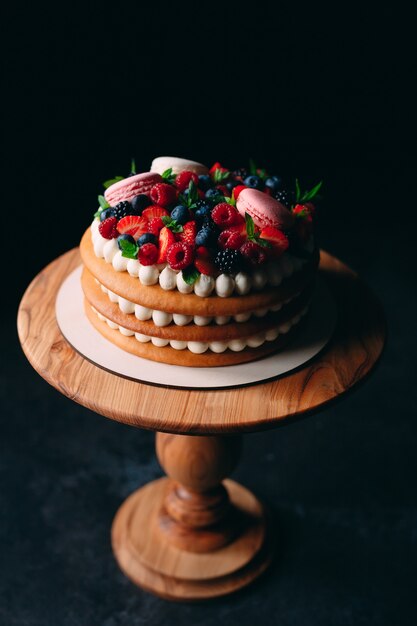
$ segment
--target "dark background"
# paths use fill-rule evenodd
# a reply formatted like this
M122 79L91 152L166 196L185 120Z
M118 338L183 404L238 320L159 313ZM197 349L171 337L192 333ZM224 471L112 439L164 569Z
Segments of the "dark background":
M268 623L313 625L416 624L417 616L415 592L417 576L416 399L414 370L416 305L415 248L414 88L412 19L390 8L370 9L339 5L327 13L315 6L276 7L223 5L166 7L123 4L114 7L18 6L3 11L2 180L3 271L0 486L0 625L34 625L215 624L250 624L257 620ZM77 244L93 213L103 179L128 172L131 156L144 171L154 157L166 153L211 163L217 160L230 167L246 164L250 157L274 172L300 178L306 187L323 178L326 186L318 220L320 244L361 273L383 302L390 334L382 362L366 384L331 409L286 428L246 436L246 450L236 475L274 508L280 551L270 573L242 593L201 606L169 604L137 589L121 575L110 552L109 529L115 510L130 492L161 473L154 456L152 434L109 422L60 396L31 369L19 347L14 324L18 303L28 283L43 266Z

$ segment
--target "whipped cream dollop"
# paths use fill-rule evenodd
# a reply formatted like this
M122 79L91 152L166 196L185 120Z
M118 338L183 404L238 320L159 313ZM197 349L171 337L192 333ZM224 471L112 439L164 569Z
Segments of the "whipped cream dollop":
M166 264L143 266L137 259L126 259L118 248L117 239L108 240L102 237L98 228L100 221L96 217L91 224L91 233L94 252L98 258L102 258L118 272L126 271L132 276L138 278L142 285L154 285L159 283L161 288L168 291L175 289L184 294L194 293L201 297L207 297L214 293L220 297L226 298L235 295L245 295L253 290L257 291L261 290L268 284L272 286L279 286L284 278L287 278L301 269L305 265L306 261L285 252L280 259L269 262L250 273L244 272L238 272L234 277L223 273L215 279L202 273L192 286L185 282L180 271L175 271ZM306 248L312 251L315 243L311 240Z
M91 307L100 320L107 323L110 328L117 330L124 336L135 336L136 340L142 343L150 342L157 347L162 347L169 346L177 350L182 350L186 349L195 354L202 354L207 351L211 351L217 353L221 353L229 349L234 352L239 352L243 350L247 347L252 348L260 347L263 343L277 339L280 335L288 333L291 328L300 322L308 311L309 305L306 305L301 311L286 322L279 325L275 328L259 332L253 336L227 341L204 342L194 341L190 341L170 340L138 333L117 324L104 316L93 307Z

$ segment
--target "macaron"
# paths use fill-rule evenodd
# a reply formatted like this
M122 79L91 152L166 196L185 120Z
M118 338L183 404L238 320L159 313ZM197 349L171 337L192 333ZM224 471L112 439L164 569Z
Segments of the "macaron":
M177 174L182 171L190 171L196 173L197 175L208 174L209 172L208 168L204 165L198 162L177 157L163 156L153 159L151 166L151 172L156 172L160 174L172 167L172 173Z
M282 229L288 229L292 227L294 222L294 218L291 212L282 204L270 196L258 190L248 188L241 191L238 197L236 207L241 215L244 217L246 212L250 215L257 226L261 228L271 226Z
M136 196L142 194L148 194L154 185L162 181L161 176L155 172L144 172L124 179L112 185L105 191L104 195L110 206L114 206L121 201L131 201Z

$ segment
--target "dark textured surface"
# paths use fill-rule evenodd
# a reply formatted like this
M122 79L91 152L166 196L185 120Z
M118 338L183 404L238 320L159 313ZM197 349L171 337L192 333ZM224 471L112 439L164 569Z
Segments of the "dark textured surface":
M171 9L136 2L136 12L120 5L111 10L86 3L81 14L72 5L50 8L10 3L3 8L5 73L2 82L6 144L2 144L2 295L8 294L1 307L0 528L0 626L101 626L194 624L242 626L256 623L304 626L414 626L417 622L417 488L415 355L416 349L415 167L411 122L414 32L412 18L400 24L394 5L323 12L317 6L285 8L279 3L237 12L235 4L206 7L204 19L175 2ZM155 459L152 433L131 429L89 412L54 391L33 371L20 350L15 330L16 307L26 285L47 262L77 244L94 209L101 180L126 171L131 154L143 170L154 156L171 153L212 163L216 158L233 168L252 158L278 172L299 176L306 186L325 178L325 199L319 214L322 246L359 271L383 301L389 328L388 344L379 367L363 386L326 411L279 430L247 436L244 454L235 476L268 502L274 510L279 550L273 569L245 592L204 605L176 605L154 598L131 585L119 571L111 554L109 530L115 510L130 492L161 473Z

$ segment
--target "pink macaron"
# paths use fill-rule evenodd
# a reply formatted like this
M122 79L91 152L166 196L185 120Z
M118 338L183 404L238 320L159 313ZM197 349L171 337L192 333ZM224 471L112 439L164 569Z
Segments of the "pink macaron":
M142 194L148 194L154 185L162 181L160 174L153 172L144 172L124 179L108 187L104 194L106 199L110 206L114 206L121 201L130 201L136 196Z
M238 197L236 206L240 214L244 217L246 212L250 215L257 226L261 228L268 226L272 226L277 228L286 230L291 228L294 222L294 218L291 212L282 204L270 196L260 191L250 188L248 188L241 191Z

